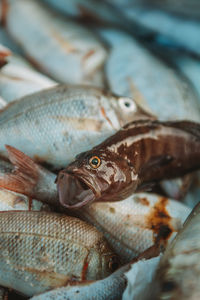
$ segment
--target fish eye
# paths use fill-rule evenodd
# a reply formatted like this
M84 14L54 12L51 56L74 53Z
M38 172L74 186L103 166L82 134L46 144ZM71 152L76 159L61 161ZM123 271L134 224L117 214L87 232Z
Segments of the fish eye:
M119 100L119 104L121 108L127 112L134 112L134 111L136 112L137 111L137 107L133 99L126 97L121 97Z
M99 167L101 163L101 159L97 156L93 156L89 159L89 163L91 167L95 169Z
M119 265L119 260L117 256L112 256L109 261L109 264L108 265L110 270L113 272L118 269Z

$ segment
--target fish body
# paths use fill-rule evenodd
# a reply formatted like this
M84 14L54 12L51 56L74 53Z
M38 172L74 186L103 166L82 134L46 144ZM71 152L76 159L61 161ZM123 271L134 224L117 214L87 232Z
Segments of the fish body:
M72 161L77 154L83 151L86 151L117 131L124 125L136 117L138 119L138 112L137 107L132 99L124 97L116 96L101 89L91 87L79 86L58 85L58 86L24 97L19 100L12 103L0 112L0 124L1 128L0 137L0 154L6 157L7 155L4 145L8 144L22 151L37 161L48 163L52 167L57 169L63 167L68 163Z
M109 56L105 66L106 75L110 89L115 93L130 97L131 97L139 102L143 108L150 112L160 120L164 121L173 120L190 120L198 122L200 119L200 110L197 96L192 85L189 84L186 79L175 71L175 68L170 67L153 54L146 48L132 37L117 30L100 31L101 36L111 45L111 48Z
M51 291L38 296L34 296L31 300L59 300L68 299L73 300L77 299L90 300L96 299L94 300L118 300L122 299L122 295L125 288L127 282L126 278L124 274L129 268L129 266L124 266L112 274L108 277L104 279L89 283L85 283L73 286L69 286L57 289Z
M26 54L43 72L48 74L53 78L59 82L79 84L84 83L95 83L98 76L97 71L102 67L107 55L105 48L92 32L80 25L51 11L40 3L32 0L17 0L19 1L9 0L5 18L6 20L6 27L9 33L16 42L20 44Z
M189 121L165 122L146 120L131 122L122 129L99 145L88 151L77 156L76 160L67 166L64 170L60 171L57 180L59 200L62 205L68 208L77 208L95 201L115 201L124 199L136 191L147 190L153 182L159 181L165 179L175 178L179 176L198 169L200 161L200 125Z
M48 206L41 202L36 200L32 200L32 198L30 198L22 194L16 193L12 191L5 189L0 188L0 211L22 210L31 211L40 211L44 210L47 211L51 209Z
M6 64L0 71L0 93L3 98L8 102L12 101L24 96L41 90L56 85L56 82L41 74L33 69L30 64L20 57L13 54L6 59Z
M108 246L101 233L90 225L78 219L54 213L40 212L0 212L0 242L1 246L0 261L1 270L0 285L11 288L28 296L44 292L50 289L66 285L69 281L94 280L101 279L109 275L116 269L117 259Z
M200 204L199 203L193 210L188 218L185 223L181 231L177 235L173 242L169 245L160 261L159 268L155 279L155 283L159 283L157 291L157 297L154 297L154 299L177 299L179 298L184 300L189 299L199 299L200 295L200 281L199 283L200 275L200 265L199 263L200 255Z
M199 20L190 18L185 18L180 16L176 16L163 11L158 9L146 8L140 7L138 8L133 6L131 7L129 6L123 10L127 18L134 21L143 26L144 26L155 33L159 34L164 36L184 49L195 54L199 55L200 51L199 50L200 41L199 32L200 28L200 24Z
M84 220L95 226L98 230L102 232L116 253L119 255L123 262L129 262L147 249L160 243L165 247L168 243L180 229L187 216L188 216L191 210L181 203L153 194L139 193L134 195L133 195L124 200L116 202L97 202L75 211L75 214Z

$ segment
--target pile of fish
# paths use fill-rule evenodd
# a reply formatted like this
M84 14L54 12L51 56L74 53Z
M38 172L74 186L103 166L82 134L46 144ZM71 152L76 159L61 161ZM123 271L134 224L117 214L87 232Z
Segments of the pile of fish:
M0 232L0 299L67 300L103 300L200 299L199 277L200 237L200 129L200 3L196 0L164 0L70 0L0 0Z

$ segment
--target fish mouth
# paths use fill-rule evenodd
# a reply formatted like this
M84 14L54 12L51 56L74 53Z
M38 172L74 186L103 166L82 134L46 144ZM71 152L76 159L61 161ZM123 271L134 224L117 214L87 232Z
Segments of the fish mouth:
M87 179L70 173L67 173L61 172L58 177L57 183L58 189L59 201L61 204L63 206L70 209L77 208L79 208L95 200L97 194L94 189L88 181Z

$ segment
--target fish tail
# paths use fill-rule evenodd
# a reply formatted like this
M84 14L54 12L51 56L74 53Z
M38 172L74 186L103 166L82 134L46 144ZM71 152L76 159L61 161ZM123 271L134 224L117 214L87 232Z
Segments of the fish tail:
M33 189L37 183L37 182L39 175L39 166L29 157L22 152L11 146L7 145L6 144L7 153L8 151L8 156L11 162L15 167L13 171L2 176L0 176L0 187L19 193L31 196Z

